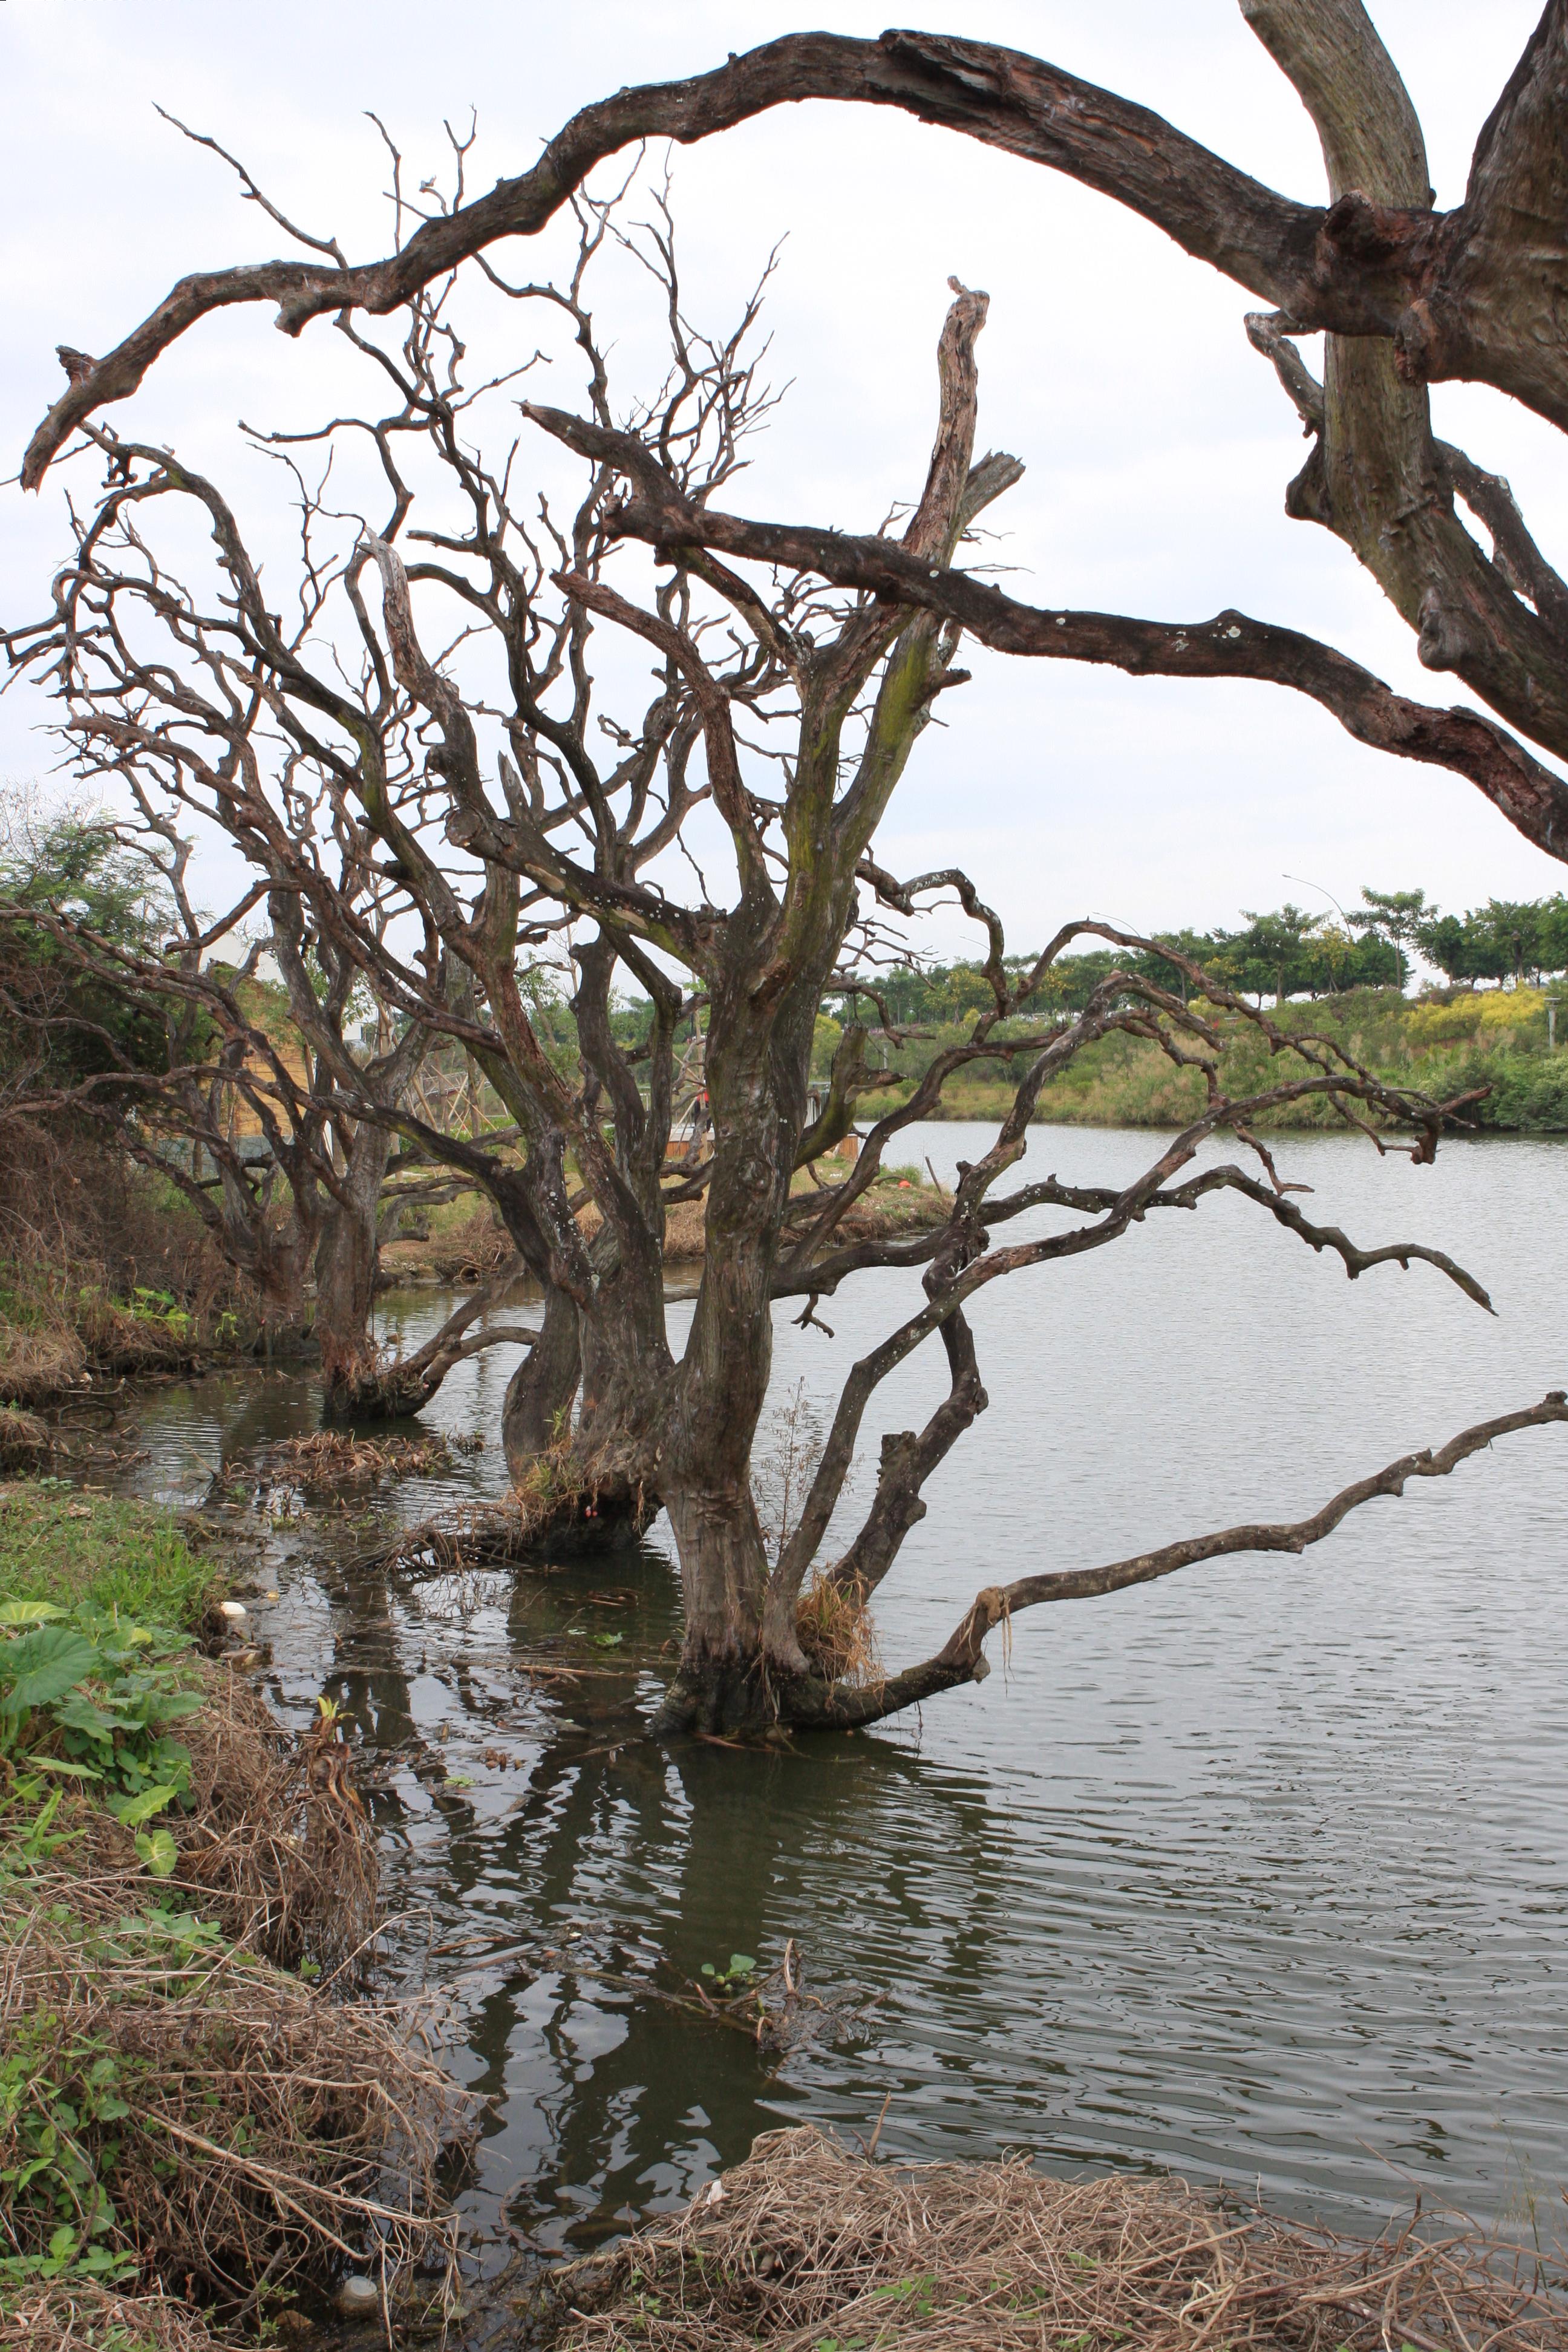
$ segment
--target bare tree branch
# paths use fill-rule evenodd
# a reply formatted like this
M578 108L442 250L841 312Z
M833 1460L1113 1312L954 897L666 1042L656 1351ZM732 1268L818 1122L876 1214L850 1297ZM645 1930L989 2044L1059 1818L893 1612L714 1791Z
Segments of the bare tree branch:
M989 1669L983 1649L986 1634L1026 1608L1063 1601L1097 1598L1162 1578L1200 1562L1243 1552L1299 1554L1332 1533L1352 1511L1380 1496L1401 1496L1411 1479L1445 1477L1473 1454L1515 1431L1568 1421L1568 1396L1554 1391L1537 1405L1468 1427L1438 1449L1411 1453L1344 1488L1309 1517L1295 1522L1244 1524L1172 1544L1092 1570L1036 1576L982 1590L940 1653L889 1679L858 1686L819 1686L819 1719L846 1725L870 1723L959 1684L984 1679Z

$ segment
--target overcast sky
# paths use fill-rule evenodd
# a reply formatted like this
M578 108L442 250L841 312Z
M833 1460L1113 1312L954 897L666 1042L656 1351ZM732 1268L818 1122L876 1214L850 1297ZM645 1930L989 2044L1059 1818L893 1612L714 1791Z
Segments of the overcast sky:
M982 353L982 446L1012 449L1029 470L996 517L1014 592L1037 601L1195 620L1228 604L1323 635L1425 700L1458 699L1453 684L1419 669L1409 634L1339 543L1281 510L1304 450L1291 413L1241 328L1250 298L1110 203L1049 173L887 111L815 105L785 109L674 158L691 310L722 320L773 241L787 236L770 301L776 376L793 389L731 502L742 511L865 529L921 484L933 408L933 350L952 272L993 296ZM356 261L386 249L384 157L365 110L379 113L421 174L443 161L442 120L479 116L475 187L524 167L575 107L624 83L683 75L786 29L877 33L886 10L839 0L273 0L262 10L195 0L0 0L0 232L8 351L0 392L9 466L61 383L53 347L108 348L186 271L276 253L282 240L221 166L158 120L153 100L237 151L294 219L337 233ZM980 655L920 751L878 849L899 870L962 861L1005 915L1012 944L1036 944L1066 916L1093 911L1142 928L1231 921L1239 908L1323 901L1289 874L1350 901L1362 885L1426 887L1446 908L1559 888L1563 871L1520 839L1461 779L1362 751L1310 702L1261 686L1138 680ZM1139 100L1292 196L1321 197L1322 164L1306 115L1227 0L950 0L916 21L1029 49ZM259 306L206 321L159 364L115 424L219 469L237 463L236 418L268 423L306 415L335 364L327 320L288 341ZM1423 115L1440 205L1458 201L1475 134L1534 22L1532 0L1377 0L1373 12ZM1433 395L1438 429L1510 478L1547 551L1568 556L1568 482L1561 437L1493 393L1443 385ZM60 480L35 499L0 490L0 608L8 621L38 608L63 546ZM39 707L13 693L0 707L0 773L46 773Z

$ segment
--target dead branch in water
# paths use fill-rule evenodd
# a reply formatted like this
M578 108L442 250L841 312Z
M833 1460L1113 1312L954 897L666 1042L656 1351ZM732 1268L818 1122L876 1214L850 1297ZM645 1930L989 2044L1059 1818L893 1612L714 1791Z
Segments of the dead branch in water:
M826 1693L819 1719L850 1725L872 1722L939 1692L986 1677L990 1670L983 1650L986 1635L1000 1624L1010 1636L1012 1619L1022 1609L1064 1601L1098 1598L1165 1577L1201 1561L1248 1552L1282 1552L1297 1555L1331 1535L1353 1510L1381 1496L1402 1496L1408 1481L1449 1475L1460 1464L1507 1433L1568 1420L1568 1392L1552 1391L1539 1404L1477 1424L1458 1433L1442 1447L1410 1453L1340 1491L1315 1513L1299 1521L1246 1523L1177 1542L1095 1569L1043 1574L983 1589L941 1651L921 1664L863 1686L843 1682Z

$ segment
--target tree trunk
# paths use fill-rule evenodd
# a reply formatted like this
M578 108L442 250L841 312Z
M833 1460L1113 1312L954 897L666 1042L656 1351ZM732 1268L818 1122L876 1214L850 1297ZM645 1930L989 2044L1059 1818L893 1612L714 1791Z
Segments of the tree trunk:
M324 1415L329 1421L352 1418L356 1393L377 1369L371 1327L378 1255L377 1225L380 1190L394 1140L389 1130L373 1128L365 1121L355 1135L341 1191L329 1201L315 1258L317 1295L315 1326L325 1384Z
M655 1731L754 1736L772 1728L779 1719L778 1700L763 1646L763 1612L768 1565L750 1484L706 1494L687 1492L670 1500L669 1510L679 1557L686 1622L679 1670L660 1708Z
M571 1434L573 1411L581 1375L576 1303L562 1289L547 1289L540 1335L525 1360L517 1369L509 1383L502 1407L501 1430L509 1475L515 1486L521 1482L539 1458Z

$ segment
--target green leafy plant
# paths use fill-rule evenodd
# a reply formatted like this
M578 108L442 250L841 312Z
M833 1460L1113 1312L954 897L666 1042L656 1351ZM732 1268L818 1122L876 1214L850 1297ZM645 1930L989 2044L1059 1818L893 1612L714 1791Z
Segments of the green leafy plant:
M177 1338L186 1338L194 1327L194 1318L188 1311L181 1307L173 1293L163 1289L152 1289L138 1286L133 1289L132 1312L141 1319L158 1323Z
M99 1784L117 1816L135 1832L189 1789L189 1749L170 1736L167 1727L201 1706L201 1694L190 1685L184 1638L130 1622L116 1610L103 1611L84 1601L69 1611L36 1599L0 1606L0 1759L25 1759L28 1769ZM174 1865L166 1830L147 1839L142 1859L162 1874Z
M62 2036L59 2018L48 2011L22 2021L9 2035L6 2053L0 2061L0 2135L16 2159L0 2169L0 2190L10 2211L15 2239L42 2241L43 2252L16 2253L0 2261L0 2278L55 2278L68 2273L103 2279L134 2266L132 2258L99 2242L114 2226L115 2212L105 2186L121 2144L110 2127L132 2113L123 2093L132 2063L95 2036Z
M719 1969L713 1963L702 1963L700 1973L714 1981L717 1988L726 1991L738 1985L742 1987L755 1972L757 1964L754 1958L743 1954L732 1953L726 1969Z

